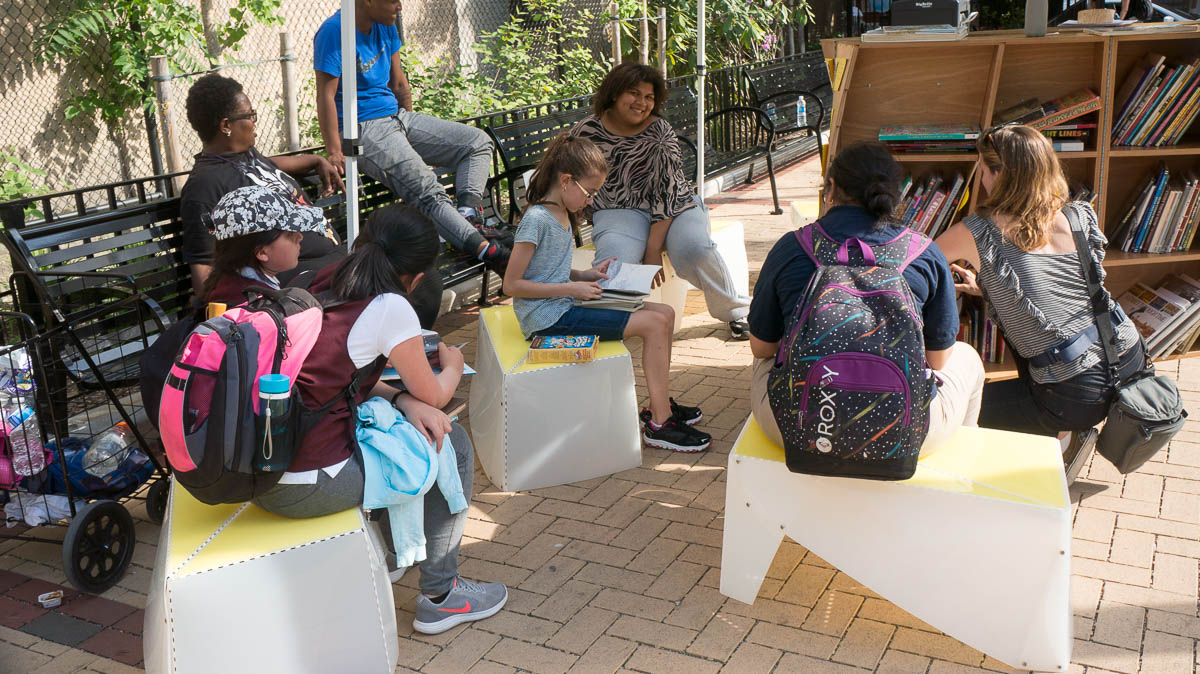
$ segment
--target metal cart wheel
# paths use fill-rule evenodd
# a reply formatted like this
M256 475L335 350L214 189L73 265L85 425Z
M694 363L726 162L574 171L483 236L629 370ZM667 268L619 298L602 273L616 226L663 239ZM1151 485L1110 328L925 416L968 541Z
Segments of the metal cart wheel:
M159 477L150 487L146 496L146 505L147 515L151 522L157 525L161 525L164 520L166 510L168 503L170 482L167 478Z
M128 511L119 503L112 501L96 501L87 504L78 510L75 517L71 520L63 542L62 555L64 570L70 582L79 589L94 594L99 594L113 586L124 574L131 561L135 543L134 522Z

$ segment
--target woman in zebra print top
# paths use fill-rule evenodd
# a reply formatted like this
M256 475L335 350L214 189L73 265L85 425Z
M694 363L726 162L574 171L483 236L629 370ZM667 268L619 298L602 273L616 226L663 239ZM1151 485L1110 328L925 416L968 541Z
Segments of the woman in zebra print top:
M1084 457L1097 436L1094 427L1105 419L1117 384L1140 375L1147 367L1144 347L1131 321L1117 310L1110 296L1103 298L1112 315L1119 359L1115 381L1109 374L1100 341L1095 338L1079 356L1066 361L1050 353L1096 325L1086 283L1064 207L1073 209L1089 243L1090 262L1099 267L1101 283L1104 279L1103 260L1106 241L1098 226L1095 213L1087 202L1068 202L1068 185L1051 144L1039 131L1021 125L1001 125L983 134L977 144L984 195L977 212L951 227L936 241L949 260L966 260L978 273L950 265L963 281L955 288L971 294L984 294L992 317L1001 327L1017 366L1019 379L989 383L984 387L979 426L1045 435L1056 435L1065 442L1068 465L1075 455Z
M746 320L750 298L739 293L727 267L710 236L708 213L684 174L679 144L671 125L660 116L667 94L665 81L655 68L635 63L625 63L608 73L594 97L594 114L576 125L570 135L588 138L598 145L605 154L612 171L596 196L591 216L597 262L614 257L624 262L661 265L664 250L670 254L672 265L681 277L703 291L711 316L728 323L734 339L749 339Z

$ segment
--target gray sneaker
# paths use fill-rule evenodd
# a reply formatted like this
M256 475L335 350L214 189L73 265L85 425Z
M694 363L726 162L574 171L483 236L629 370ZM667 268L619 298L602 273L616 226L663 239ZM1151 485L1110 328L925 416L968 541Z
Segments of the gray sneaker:
M476 583L458 576L448 595L442 603L435 604L423 594L418 596L413 623L414 630L427 634L438 634L465 622L480 620L491 616L500 611L507 601L508 595L507 589L503 583Z
M1064 468L1068 485L1072 484L1078 476L1086 462L1091 455L1099 435L1097 428L1090 428L1083 431L1072 431L1068 446L1063 454Z

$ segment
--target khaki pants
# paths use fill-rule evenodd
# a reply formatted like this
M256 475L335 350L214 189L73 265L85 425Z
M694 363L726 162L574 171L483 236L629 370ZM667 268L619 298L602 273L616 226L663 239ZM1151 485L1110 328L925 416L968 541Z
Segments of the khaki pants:
M950 358L944 369L935 371L939 381L937 394L930 405L929 428L921 452L926 453L935 451L961 426L976 426L979 414L984 380L984 369L978 353L966 343L956 342L951 351ZM783 441L767 398L767 379L775 358L767 358L754 360L751 384L751 411L763 431L776 444L782 447Z

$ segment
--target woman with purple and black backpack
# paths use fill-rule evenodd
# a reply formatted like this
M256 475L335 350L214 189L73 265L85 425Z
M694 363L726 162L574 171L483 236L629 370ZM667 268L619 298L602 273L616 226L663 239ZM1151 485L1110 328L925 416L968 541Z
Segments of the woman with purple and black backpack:
M936 393L930 405L929 425L921 452L936 448L960 426L976 426L985 374L980 357L969 345L957 342L958 316L953 278L948 263L938 247L930 244L901 272L921 310L926 363L937 379ZM825 211L817 223L825 236L838 244L854 238L871 246L895 241L905 230L891 219L898 204L902 170L886 147L878 142L858 142L843 149L829 164L823 191ZM784 443L767 396L767 381L785 334L785 325L803 299L817 267L794 232L787 233L775 244L764 262L754 290L749 316L750 344L754 360L751 387L751 412L767 437L782 447Z

